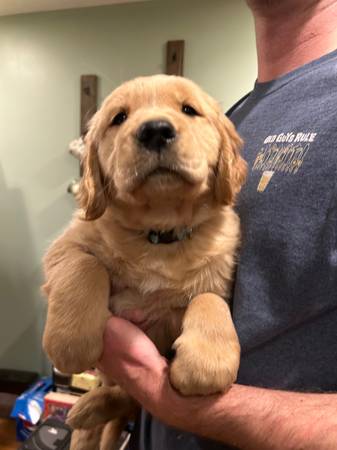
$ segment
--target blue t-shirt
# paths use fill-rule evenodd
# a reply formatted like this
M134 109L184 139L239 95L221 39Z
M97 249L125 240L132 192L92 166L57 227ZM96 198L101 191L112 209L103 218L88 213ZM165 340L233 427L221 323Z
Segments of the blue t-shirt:
M249 166L249 178L239 197L237 206L242 228L242 243L233 299L233 316L242 347L242 354L238 382L242 384L289 390L322 392L337 391L337 119L337 50L271 82L257 83L248 98L230 115L245 143L243 154ZM169 428L143 412L130 448L134 450L225 450L227 446Z

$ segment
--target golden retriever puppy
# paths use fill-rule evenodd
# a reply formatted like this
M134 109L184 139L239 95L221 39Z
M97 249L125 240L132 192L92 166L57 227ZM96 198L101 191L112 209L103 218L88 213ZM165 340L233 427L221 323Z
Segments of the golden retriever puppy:
M227 390L236 379L239 363L240 348L227 303L232 285L232 277L240 234L238 217L231 208L245 178L246 165L239 153L241 141L232 124L224 115L217 103L192 82L181 77L158 75L133 80L120 86L107 98L91 122L87 137L79 199L80 209L67 229L50 247L44 261L46 282L43 289L48 297L48 312L43 341L44 348L57 368L66 373L80 372L95 365L101 355L105 324L110 315L127 315L128 310L141 309L144 315L147 333L164 356L172 347L176 354L170 367L170 380L173 386L184 395L204 395ZM74 434L72 449L111 448L91 436L101 435L100 426L111 419L111 432L105 442L115 440L124 420L133 409L133 401L117 386L111 387L103 386L83 397L72 410L69 421L76 428L89 429Z

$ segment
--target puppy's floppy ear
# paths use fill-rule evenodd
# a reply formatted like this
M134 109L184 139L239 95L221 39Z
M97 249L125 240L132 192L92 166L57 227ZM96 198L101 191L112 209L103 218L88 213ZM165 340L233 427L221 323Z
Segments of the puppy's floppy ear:
M82 211L81 218L85 220L94 220L103 215L107 205L107 199L106 199L104 178L100 168L98 157L98 148L93 130L90 130L85 138L86 146L82 163L83 175L80 184L79 192L77 197Z
M220 132L222 140L216 172L215 189L215 195L218 202L228 205L232 205L238 192L239 192L246 178L247 172L247 165L243 158L240 155L240 151L243 145L243 142L232 123L226 116L222 115L218 122L218 128Z

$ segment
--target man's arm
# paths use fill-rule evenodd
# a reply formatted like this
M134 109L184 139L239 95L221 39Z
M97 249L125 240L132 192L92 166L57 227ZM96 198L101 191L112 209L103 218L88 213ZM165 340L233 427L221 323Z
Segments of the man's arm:
M303 394L271 390L239 385L234 385L227 394L204 397L182 397L169 384L167 361L158 352L154 345L141 330L125 320L114 317L109 320L106 330L104 350L100 363L100 369L113 378L122 386L152 414L169 425L246 450L337 450L337 394Z
M220 396L216 399L204 398L193 399L193 407L191 408L188 399L180 399L180 406L186 410L192 409L191 413L178 418L174 425L191 432L235 446L243 450L332 450L337 448L337 394L302 394L255 388L250 386L234 385L228 394ZM160 418L165 421L164 415Z

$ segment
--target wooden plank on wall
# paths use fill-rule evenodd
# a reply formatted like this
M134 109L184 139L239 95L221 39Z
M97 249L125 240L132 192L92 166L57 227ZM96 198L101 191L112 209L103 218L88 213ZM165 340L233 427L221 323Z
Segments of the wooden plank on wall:
M167 41L167 62L166 73L170 75L176 75L183 76L184 51L185 44L185 40L178 40L174 41Z
M81 78L81 121L80 125L81 135L85 135L87 131L87 126L90 119L97 110L97 93L98 77L95 75L82 75Z

